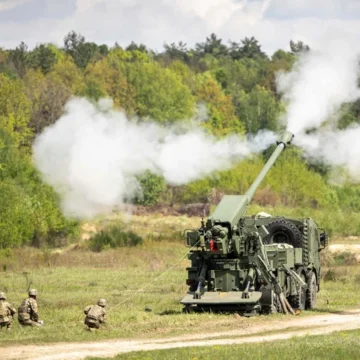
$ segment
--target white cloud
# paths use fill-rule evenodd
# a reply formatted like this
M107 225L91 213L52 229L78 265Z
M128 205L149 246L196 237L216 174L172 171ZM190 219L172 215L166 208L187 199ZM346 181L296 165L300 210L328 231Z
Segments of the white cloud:
M358 34L360 30L360 1L350 0L305 0L301 1L285 0L155 0L148 1L138 0L73 0L77 10L71 15L61 19L39 19L25 23L11 22L0 22L0 31L2 35L0 46L13 47L23 40L31 47L39 42L52 41L61 45L64 37L69 31L74 30L84 35L88 40L113 45L115 41L122 45L127 45L132 41L141 42L154 49L161 50L164 42L176 42L181 40L192 46L197 42L204 41L205 37L214 32L226 42L230 39L238 42L246 36L256 36L265 51L271 53L279 48L287 48L290 40L302 40L314 46L329 28L339 28L353 34ZM0 2L0 9L2 4L9 4L10 1Z
M16 7L17 6L24 3L30 1L28 0L0 0L0 11L4 11L9 10Z
M305 17L314 16L324 18L340 18L350 16L359 15L360 8L360 4L358 0L303 0L299 1L289 0L271 0L268 9L269 13L274 16L284 17L288 16L300 18Z
M76 0L76 5L78 12L80 12L81 13L86 11L91 8L98 3L100 3L104 1L102 0Z

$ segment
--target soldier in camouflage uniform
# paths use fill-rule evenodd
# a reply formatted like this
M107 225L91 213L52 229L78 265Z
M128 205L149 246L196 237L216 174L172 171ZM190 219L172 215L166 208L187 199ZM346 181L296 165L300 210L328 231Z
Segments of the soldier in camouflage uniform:
M106 313L106 312L105 308L107 303L105 299L99 299L97 303L97 305L91 305L87 306L84 310L85 315L86 315L84 324L85 323L88 327L90 329L99 329L101 324L105 323Z
M0 292L0 331L4 326L8 330L10 330L12 325L12 321L13 317L16 312L15 308L10 304L11 303L6 302L6 295L4 292Z
M29 297L23 300L18 310L18 320L21 325L27 326L31 326L38 327L43 325L42 321L39 321L38 311L38 307L36 299L37 295L37 290L33 289L31 289L28 293Z

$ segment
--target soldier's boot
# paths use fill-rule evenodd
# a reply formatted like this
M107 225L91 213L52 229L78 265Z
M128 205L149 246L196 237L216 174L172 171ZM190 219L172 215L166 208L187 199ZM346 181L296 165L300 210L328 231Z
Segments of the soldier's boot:
M31 321L31 326L36 327L40 327L43 326L39 323L35 321Z
M5 330L10 330L11 326L11 323L1 323L0 326L0 330L4 329Z

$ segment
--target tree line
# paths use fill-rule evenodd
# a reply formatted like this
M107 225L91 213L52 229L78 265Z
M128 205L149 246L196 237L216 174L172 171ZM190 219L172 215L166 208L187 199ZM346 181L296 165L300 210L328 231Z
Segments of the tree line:
M270 56L263 52L257 40L253 37L227 43L213 34L190 49L184 42L165 44L161 52L153 51L143 44L130 43L126 48L116 43L111 47L86 41L84 36L73 31L66 35L62 47L51 44L39 44L31 51L23 41L14 49L0 49L0 197L0 248L29 244L40 245L78 232L78 222L63 218L59 208L58 199L53 190L42 182L31 161L31 147L36 135L59 118L71 96L81 96L96 101L103 97L111 97L116 107L125 110L130 117L135 115L145 121L154 121L163 124L186 121L196 116L196 104L205 104L209 118L201 125L217 138L232 133L242 134L255 133L262 129L281 130L283 126L279 120L285 108L275 87L276 72L290 70L299 53L311 50L305 43L291 41L288 50L279 49ZM299 149L292 149L282 156L256 196L255 201L261 204L316 207L331 207L359 210L360 201L355 200L360 191L356 185L337 187L329 184L330 169L323 164L311 163L304 159ZM144 189L143 196L133 201L145 205L197 202L215 203L223 193L243 193L255 177L271 150L245 161L231 169L181 187L168 187L160 177L147 172L138 178ZM359 122L360 102L346 104L338 127L344 128L355 122Z

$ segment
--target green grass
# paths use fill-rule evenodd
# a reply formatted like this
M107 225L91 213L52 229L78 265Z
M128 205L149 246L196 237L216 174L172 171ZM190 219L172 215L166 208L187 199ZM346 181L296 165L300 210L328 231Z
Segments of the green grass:
M154 351L135 352L116 356L112 360L181 360L185 359L198 360L211 360L216 359L239 360L257 360L261 359L272 360L298 360L309 359L313 360L320 359L333 359L340 360L359 359L360 349L360 330L353 330L333 333L328 335L314 336L309 336L280 341L251 344L223 346L196 347ZM99 360L99 358L91 357L86 360Z
M119 248L96 253L81 249L67 252L61 254L31 249L16 250L11 257L0 258L0 264L7 263L7 271L0 273L0 288L7 292L9 301L17 307L26 295L27 286L38 288L39 294L38 299L40 316L45 322L45 327L38 329L21 328L15 320L12 333L1 334L0 345L66 341L93 341L95 334L85 331L83 323L83 307L94 302L101 297L108 299L109 321L104 329L96 334L96 340L116 338L162 337L183 334L217 331L224 331L238 328L255 322L266 322L286 320L286 316L278 315L238 320L233 315L219 314L182 314L179 301L185 294L188 288L185 284L187 259L180 260L188 250L182 244L164 241L160 244L156 242L132 248ZM304 312L300 316L355 307L360 305L360 266L333 265L333 281L323 281L318 300L318 311ZM164 275L152 283L160 274L169 269ZM152 312L145 312L146 307L152 308ZM175 267L171 269L175 262L179 262Z
M17 307L26 295L26 290L29 286L37 288L39 292L38 300L41 319L45 320L45 327L37 329L21 328L15 320L12 333L1 333L0 346L15 344L68 341L88 341L103 339L161 337L183 334L230 330L252 323L278 321L286 320L286 316L276 315L240 320L231 315L222 314L181 314L182 306L178 303L187 291L186 281L188 261L184 256L188 250L179 236L181 229L195 227L199 219L183 217L165 217L161 215L134 217L129 223L115 215L98 221L94 225L98 230L105 226L117 225L122 222L126 231L135 231L145 239L144 244L135 247L111 249L100 252L93 252L86 249L86 239L78 245L61 250L23 248L17 250L0 252L0 289L7 292L9 301ZM331 311L337 311L360 306L360 268L351 256L340 256L322 252L323 262L323 273L329 281L322 281L317 311L303 312L300 316ZM83 324L84 317L83 310L86 305L95 303L99 297L105 297L108 301L109 316L105 329L94 334L86 331ZM151 312L144 311L146 307L151 308Z

